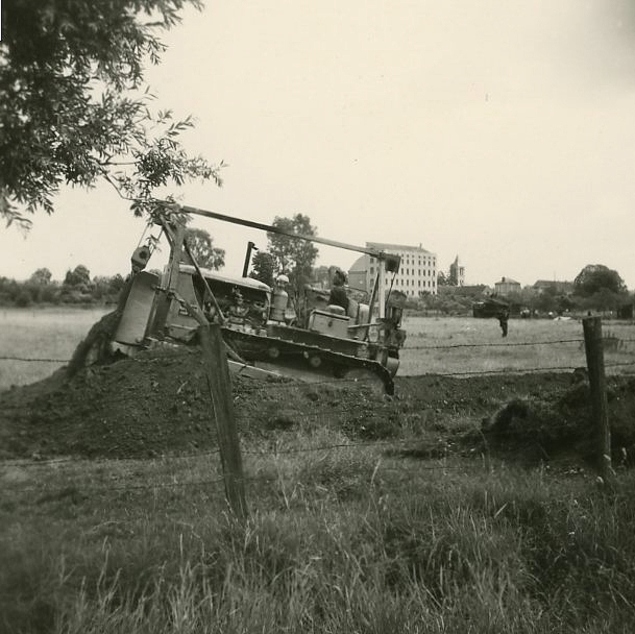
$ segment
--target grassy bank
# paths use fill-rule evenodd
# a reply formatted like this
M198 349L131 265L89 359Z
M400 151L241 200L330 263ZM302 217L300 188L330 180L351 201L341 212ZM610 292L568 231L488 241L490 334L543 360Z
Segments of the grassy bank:
M295 452L273 455L256 443L246 448L250 517L245 527L236 525L226 512L216 455L151 461L55 462L50 464L6 463L2 469L3 500L0 509L0 630L9 632L198 634L204 632L627 632L635 615L635 558L633 474L622 473L616 493L606 494L590 475L518 470L481 459L441 462L394 459L377 446L306 452L307 447L340 441L341 437L294 438Z

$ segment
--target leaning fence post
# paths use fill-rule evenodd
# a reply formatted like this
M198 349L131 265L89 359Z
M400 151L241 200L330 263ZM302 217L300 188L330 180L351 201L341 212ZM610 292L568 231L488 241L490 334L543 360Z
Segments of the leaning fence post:
M247 510L240 444L235 422L227 355L221 333L220 325L216 323L210 324L198 305L188 303L174 290L168 292L169 298L174 298L189 315L199 323L198 331L211 405L211 412L216 430L227 501L236 518L241 522L247 518Z
M601 476L606 483L613 475L611 460L611 442L607 400L602 335L602 325L600 317L585 317L583 323L584 337L592 406L592 413L595 430L595 437L597 441L597 465Z
M235 516L241 521L247 518L247 510L241 452L234 416L229 372L226 354L219 324L199 325L199 333L213 415L217 432L222 469L224 477L226 497Z

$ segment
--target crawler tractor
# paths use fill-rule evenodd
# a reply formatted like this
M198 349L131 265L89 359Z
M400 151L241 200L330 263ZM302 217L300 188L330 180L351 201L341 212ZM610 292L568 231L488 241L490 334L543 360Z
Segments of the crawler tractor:
M379 380L388 394L394 391L393 378L399 366L399 351L405 339L405 332L400 328L405 297L399 292L385 293L387 276L398 271L399 257L370 248L360 247L313 236L304 236L286 232L278 228L191 207L183 207L179 210L188 215L198 215L305 240L369 254L377 259L379 271L367 302L349 296L348 309L329 303L329 291L306 288L308 306L305 319L301 321L287 309L287 294L282 283L273 287L246 276L253 242L249 244L242 277L232 278L198 267L184 238L184 222L163 219L157 220L170 243L170 260L162 276L144 270L153 250L152 242L137 249L131 258L135 275L113 342L114 347L130 355L159 341L187 343L195 339L198 325L190 307L197 306L209 320L219 323L227 351L231 370L259 376L282 374L301 380L370 379Z

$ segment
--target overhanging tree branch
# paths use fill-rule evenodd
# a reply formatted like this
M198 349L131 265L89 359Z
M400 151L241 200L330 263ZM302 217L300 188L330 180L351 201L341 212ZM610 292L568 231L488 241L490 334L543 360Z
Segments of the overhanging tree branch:
M3 40L0 44L0 176L0 215L9 223L31 224L28 215L40 210L52 214L54 197L65 183L92 189L101 179L116 187L121 197L131 202L131 209L139 215L153 205L155 188L174 184L179 186L189 179L213 180L218 186L222 184L219 172L224 164L212 165L201 157L189 157L180 142L180 135L193 126L193 119L174 120L171 110L160 111L154 117L147 104L152 97L147 89L136 96L143 83L145 62L157 63L165 47L158 37L158 33L175 25L180 19L179 13L187 4L201 9L201 0L123 0L95 3L90 0L23 0L2 3Z

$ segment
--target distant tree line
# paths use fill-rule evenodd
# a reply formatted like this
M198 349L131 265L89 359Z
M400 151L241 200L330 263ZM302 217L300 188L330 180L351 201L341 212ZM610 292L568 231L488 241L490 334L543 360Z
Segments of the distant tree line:
M73 269L69 269L61 282L52 279L51 271L47 268L39 268L25 281L19 281L5 277L0 277L0 306L28 307L34 305L97 305L115 303L126 279L120 274L112 276L96 276L91 278L90 272L86 266L80 264Z
M5 277L0 277L0 306L8 306L27 307L33 305L54 305L63 304L88 305L111 304L117 302L119 293L125 282L124 276L117 274L113 276L98 276L92 277L88 268L81 264L68 270L61 282L53 280L51 271L47 267L36 269L27 281L18 281ZM220 269L224 266L225 250L214 246L212 238L206 230L187 228L185 234L191 253L201 267L216 270ZM183 254L184 261L189 261L187 256Z
M531 315L561 315L569 313L585 313L589 311L618 315L626 308L634 306L635 298L627 289L625 284L618 272L604 265L592 264L584 267L573 281L571 292L561 292L556 285L539 290L529 286L522 289L518 292L507 294L503 299L509 303L513 312L527 311ZM444 273L440 273L438 281L438 295L427 295L420 298L415 304L420 308L444 314L470 314L474 303L482 300L491 294L491 289L484 285L461 287L452 284Z

